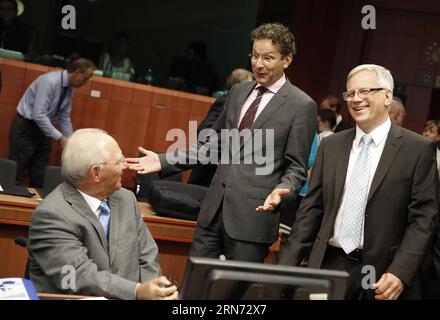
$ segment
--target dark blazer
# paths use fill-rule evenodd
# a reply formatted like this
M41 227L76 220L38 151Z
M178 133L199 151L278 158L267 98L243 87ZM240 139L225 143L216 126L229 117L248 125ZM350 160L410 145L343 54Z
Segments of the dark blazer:
M279 216L279 209L272 212L257 212L255 209L262 204L274 188L283 188L294 189L297 193L300 189L307 176L307 163L312 142L314 137L316 124L316 104L311 98L287 80L277 93L273 97L249 129L273 130L274 134L272 169L266 175L256 175L256 169L266 166L254 162L245 165L243 158L243 152L253 142L249 139L245 139L238 152L233 155L239 157L239 164L220 164L217 170L202 204L198 222L203 227L208 227L222 202L223 204L222 212L224 226L230 237L239 240L260 243L271 243L276 240L278 232ZM237 129L241 108L247 97L256 85L254 81L234 85L231 89L224 110L212 128L218 132L222 129ZM186 164L181 163L176 165L180 169L191 168L187 160L194 161L202 146L212 146L214 150L220 136L216 135L209 142L204 144L200 142L181 155L185 159ZM160 155L163 174L170 170L175 170L175 166L169 164L166 160L166 155ZM256 151L264 153L271 146L267 145L264 137L261 149Z
M433 248L432 252L433 256L433 260L437 276L440 280L440 222L438 219L437 221L436 228L433 243Z
M353 125L349 122L343 119L339 122L339 123L335 128L334 132L336 133L342 131L352 128L353 128Z
M210 184L217 168L217 165L213 164L206 164L193 167L190 175L188 179L188 183L193 184L209 187ZM224 105L227 99L227 95L223 95L217 99L210 108L207 115L197 128L198 133L204 129L212 128L213 125L217 120L224 109Z
M85 201L81 194L70 183L63 183L44 199L33 213L29 233L30 278L34 283L38 292L62 293L98 296L121 299L135 299L135 290L137 283L158 277L161 273L158 256L158 248L148 229L146 228L138 208L137 201L133 193L125 189L118 190L111 195L108 200L111 212L108 241L98 218ZM75 270L76 288L66 289L62 287L64 278L69 272L62 269L66 266L72 266Z
M435 144L421 136L405 129L392 125L370 188L365 214L363 264L375 266L377 280L386 272L392 273L404 282L407 286L405 290L408 297L417 298L417 293L408 292L412 286L419 288L418 277L423 260L427 252L434 227L435 218L439 210L437 194L438 174L436 168ZM355 128L328 137L320 144L315 164L313 168L309 192L301 204L288 244L282 251L281 264L297 265L310 254L309 267L320 268L332 233L337 213L341 202L350 152L355 135Z

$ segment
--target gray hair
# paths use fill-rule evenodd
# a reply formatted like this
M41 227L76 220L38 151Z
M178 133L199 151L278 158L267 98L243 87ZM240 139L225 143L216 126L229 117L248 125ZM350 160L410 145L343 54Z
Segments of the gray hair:
M405 110L405 108L401 101L395 98L393 98L393 100L389 107L389 109L388 111L390 114L393 113L399 114L404 112Z
M381 66L373 64L364 64L358 66L351 70L347 77L347 82L356 74L362 71L371 71L375 72L378 78L380 86L393 92L394 88L394 83L393 78L390 71L387 69Z
M95 165L105 164L110 158L110 154L108 146L111 142L117 143L114 139L103 130L92 128L78 129L68 140L62 154L62 175L65 180L75 185L77 182L81 182L87 178L90 168Z

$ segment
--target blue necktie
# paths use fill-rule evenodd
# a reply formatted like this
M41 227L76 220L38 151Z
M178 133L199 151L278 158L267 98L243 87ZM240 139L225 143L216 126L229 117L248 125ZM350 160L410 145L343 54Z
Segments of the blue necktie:
M106 200L102 200L100 206L99 205L100 213L99 219L103 227L105 235L107 235L106 236L108 240L108 233L110 217L110 210Z
M346 191L347 193L346 202L343 209L342 219L339 236L339 242L343 250L348 254L360 246L362 232L364 215L367 202L370 170L370 163L369 146L372 141L372 137L366 134L360 139L363 144L358 158L355 163Z

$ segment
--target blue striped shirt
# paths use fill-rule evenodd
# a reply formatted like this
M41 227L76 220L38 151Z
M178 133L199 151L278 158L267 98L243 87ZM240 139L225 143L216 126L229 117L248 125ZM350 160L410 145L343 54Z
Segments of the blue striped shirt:
M27 88L18 105L17 112L23 117L29 120L33 120L44 134L58 141L63 136L70 137L73 133L72 125L70 116L71 110L71 103L74 92L73 88L68 85L67 70L48 72L40 76ZM64 87L69 87L63 100L59 108L57 108ZM54 127L54 124L58 124L60 130Z

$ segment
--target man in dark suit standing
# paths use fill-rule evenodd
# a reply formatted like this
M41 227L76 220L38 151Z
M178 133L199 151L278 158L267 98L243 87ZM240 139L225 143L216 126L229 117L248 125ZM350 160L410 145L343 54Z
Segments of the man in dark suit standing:
M185 151L158 155L153 152L140 148L146 157L127 159L131 169L144 173L160 171L165 174L174 170L192 168L197 161L201 162L201 151L207 149L212 155L217 144L221 145L222 157L201 208L190 254L194 256L212 257L217 258L222 254L228 259L262 262L266 256L269 246L277 239L279 220L278 206L282 197L293 189L297 194L307 177L307 162L316 127L316 104L310 97L289 82L283 71L291 64L295 49L294 37L286 27L278 23L261 25L252 32L253 47L250 55L252 68L256 81L237 84L232 87L222 113L212 128L215 134L209 136L209 140L200 141ZM179 161L174 165L166 160L175 156ZM264 154L268 161L260 162L257 158Z
M342 95L348 104L349 111L356 123L356 128L335 134L322 140L312 172L309 193L302 202L291 235L280 259L281 264L300 265L309 254L308 267L345 270L350 274L346 296L347 299L377 299L420 298L420 283L419 274L423 260L428 250L434 227L434 221L439 209L437 194L438 175L436 171L435 144L412 132L391 124L387 110L392 101L393 79L389 71L378 65L362 65L352 69L347 78L347 91Z

